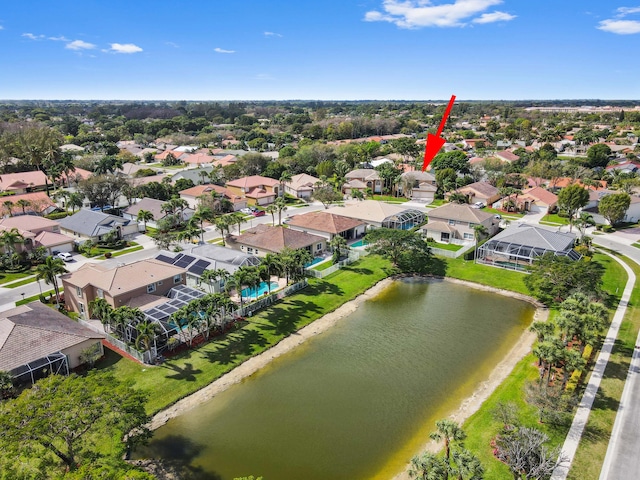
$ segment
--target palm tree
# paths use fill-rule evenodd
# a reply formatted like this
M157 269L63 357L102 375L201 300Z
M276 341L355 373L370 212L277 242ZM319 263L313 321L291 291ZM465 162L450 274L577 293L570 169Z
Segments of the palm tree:
M286 170L284 170L281 174L279 180L280 184L279 186L278 197L284 199L285 194L284 193L284 185L286 182L290 182L292 180L292 176L290 172Z
M456 466L455 470L458 480L463 480L467 479L472 480L478 480L483 478L484 473L484 469L479 460L474 454L463 448L453 452L453 460Z
M233 212L228 215L228 217L230 225L236 225L238 229L238 235L242 234L241 233L241 226L244 221L244 217L241 213L237 212Z
M333 262L334 264L338 262L342 254L342 251L349 248L345 239L345 238L338 234L331 239L329 243L333 251Z
M479 241L481 238L488 234L488 231L486 227L482 224L478 224L473 227L474 231L475 248L474 253L474 260L477 255L477 249Z
M142 209L138 211L137 218L136 218L138 222L143 222L143 227L146 234L146 230L147 222L152 221L154 220L154 216L153 213L147 210Z
M7 200L3 202L3 207L6 211L8 216L13 216L12 213L12 209L14 208L14 204L12 201L8 200Z
M222 238L222 246L226 245L225 240L225 234L229 231L232 224L229 219L226 215L218 217L214 220L215 227L220 231Z
M14 227L10 230L6 230L0 234L0 241L3 245L5 249L5 253L9 255L10 259L10 263L12 270L14 267L14 261L16 250L16 245L20 243L24 243L25 239L18 229Z
M466 434L455 421L447 419L443 419L436 422L437 430L430 434L430 438L437 441L444 441L445 447L445 457L448 464L450 461L451 451L451 444L454 442L461 442L466 438Z
M135 343L137 349L143 352L151 350L152 342L154 341L159 329L159 325L156 323L145 318L145 319L136 325L136 330L137 334L136 338Z
M203 205L199 205L194 215L190 220L191 221L195 222L195 221L199 222L199 226L201 231L201 243L204 243L204 221L213 221L215 218L215 213L210 207Z
M420 456L416 456L412 458L409 470L409 477L421 480L446 480L448 477L448 470L449 468L444 459L430 452L426 452Z
M146 321L146 315L139 309L130 307L125 305L114 310L113 315L114 321L119 329L122 340L126 342L131 342L133 339L132 330L134 330L139 323Z
M72 210L72 213L75 213L75 209L77 208L81 208L83 204L84 197L79 193L75 192L71 192L69 196L67 202L67 207L71 206Z
M272 215L272 226L275 226L275 214L277 210L277 207L273 204L271 204L266 207L265 208L265 212Z
M98 318L104 326L108 325L111 329L111 324L113 320L112 316L114 310L112 306L103 298L97 298L89 303L89 310L91 318Z
M275 208L276 207L278 213L279 219L279 225L281 225L281 218L282 212L287 210L286 201L283 197L279 197L274 203Z
M0 371L0 399L10 398L14 396L15 392L15 387L13 383L13 378L8 372L4 371Z
M32 205L30 204L32 203L25 199L20 199L14 204L22 209L23 216L24 215L26 214L26 207Z
M51 256L47 256L44 262L36 267L36 280L44 280L46 284L52 284L55 292L57 305L60 306L60 297L57 276L62 274L67 273L62 259L56 258Z

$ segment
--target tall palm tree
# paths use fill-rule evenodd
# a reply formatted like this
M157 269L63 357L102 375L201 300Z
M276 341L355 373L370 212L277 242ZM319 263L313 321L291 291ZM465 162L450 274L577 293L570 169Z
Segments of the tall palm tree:
M347 242L345 238L338 234L331 239L329 243L333 251L333 264L338 263L341 256L343 250L348 250Z
M469 451L463 448L453 452L453 460L456 466L455 471L458 480L478 480L483 478L484 473L484 469L478 458Z
M292 176L290 172L288 170L284 170L281 174L279 180L280 184L279 186L278 197L284 199L285 194L284 189L284 185L286 182L290 182L292 180Z
M450 462L451 450L451 443L460 442L466 438L466 434L456 422L449 419L437 420L436 424L437 430L430 434L430 438L437 441L444 441L445 449L445 457L448 464Z
M138 211L138 212L136 220L139 222L143 221L143 226L145 233L146 231L147 222L152 221L154 220L154 216L153 213L147 210L142 209Z
M143 352L150 350L153 342L157 334L160 326L156 323L147 319L145 319L136 325L136 334L137 332L135 343L137 349Z
M275 226L275 214L277 210L277 207L273 204L271 204L266 207L265 208L265 212L272 215L272 226Z
M230 225L236 225L238 229L238 235L242 234L241 233L241 226L244 221L244 217L241 213L237 212L234 212L227 215Z
M232 224L229 219L225 214L224 216L217 217L214 221L215 227L220 231L222 238L222 246L226 245L225 240L225 234L229 231Z
M44 280L46 284L52 284L55 292L57 305L60 305L60 297L59 288L57 280L57 276L62 274L67 273L62 259L57 258L50 256L46 257L44 262L36 267L36 280Z
M89 303L89 307L90 317L99 319L104 326L108 325L111 329L111 324L113 320L112 317L114 309L104 298L97 298Z
M2 203L3 207L7 213L7 215L11 217L12 216L12 211L14 207L14 203L12 201L8 200L7 200Z
M71 206L72 210L72 213L75 213L75 209L77 208L81 208L83 204L84 199L83 195L77 192L72 192L69 196L67 202L67 207Z
M20 243L24 243L25 239L18 229L14 227L10 230L6 230L0 234L0 240L1 241L6 253L10 256L10 263L12 270L14 267L14 261L16 250L16 245Z
M279 197L274 203L274 204L277 210L279 219L279 225L283 224L281 220L282 212L287 210L286 199L285 201L284 197Z
M423 455L412 457L409 470L409 477L421 480L446 480L448 476L448 470L449 468L444 459L433 453L429 452L425 452Z
M14 204L22 209L23 216L24 215L26 214L26 207L30 206L31 204L32 203L25 199L20 199Z

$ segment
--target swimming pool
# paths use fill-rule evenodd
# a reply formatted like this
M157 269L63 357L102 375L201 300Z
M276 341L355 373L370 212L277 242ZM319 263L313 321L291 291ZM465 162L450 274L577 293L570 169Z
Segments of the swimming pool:
M358 240L349 246L354 248L366 246L368 244L362 239Z
M269 291L269 284L265 282L261 282L258 288L244 288L241 292L243 298L257 298L261 296ZM270 282L271 290L278 289L278 282Z
M312 261L306 264L305 265L306 268L310 267L319 263L325 260L325 258L323 257L314 257Z

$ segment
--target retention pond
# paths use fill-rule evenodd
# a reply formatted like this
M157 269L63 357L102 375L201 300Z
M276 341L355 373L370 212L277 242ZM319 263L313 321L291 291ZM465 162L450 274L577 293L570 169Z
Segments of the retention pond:
M404 279L394 283L376 298L361 305L357 311L326 332L311 339L293 351L278 358L261 371L206 403L172 420L157 430L150 445L137 453L139 457L165 458L189 466L196 478L229 480L248 475L262 476L267 480L328 480L390 479L404 468L409 459L425 444L436 420L449 414L489 376L492 369L508 352L532 320L534 307L525 302L447 282Z

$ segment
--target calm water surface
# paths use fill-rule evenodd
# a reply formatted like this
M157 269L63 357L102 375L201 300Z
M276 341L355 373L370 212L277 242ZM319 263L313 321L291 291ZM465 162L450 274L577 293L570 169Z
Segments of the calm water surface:
M494 365L501 360L531 321L534 310L528 303L449 283L409 279L396 282L375 299L362 304L357 311L326 332L280 358L247 380L157 430L152 444L138 455L177 460L200 472L195 478L228 480L245 475L262 475L267 480L388 479L403 469L407 461L426 441L435 421L447 415L487 377Z

